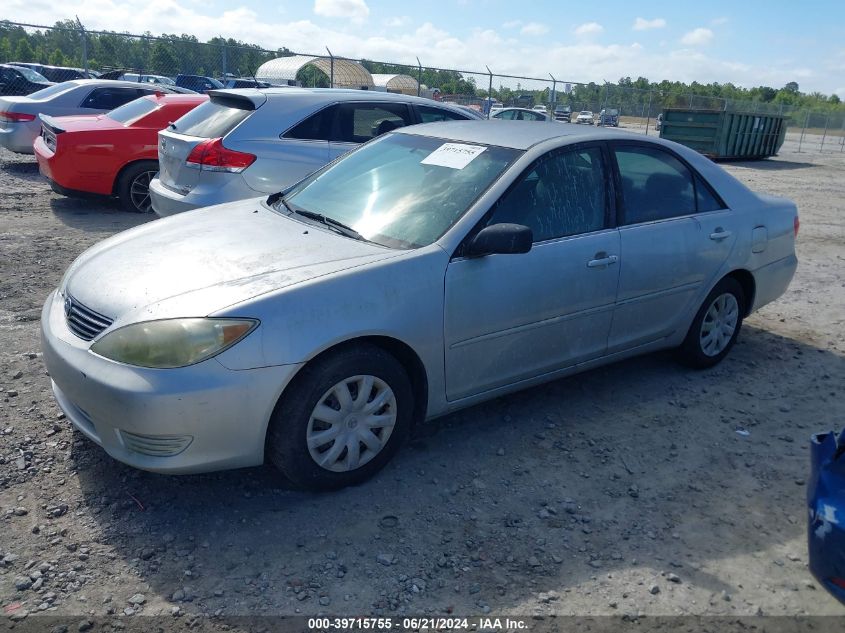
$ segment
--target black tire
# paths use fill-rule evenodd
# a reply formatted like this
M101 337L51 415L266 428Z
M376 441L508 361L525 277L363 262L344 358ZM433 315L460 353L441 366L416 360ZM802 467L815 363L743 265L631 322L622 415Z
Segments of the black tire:
M366 343L342 348L329 353L306 366L294 379L280 399L270 421L267 437L266 453L269 461L297 487L312 490L332 490L360 483L368 479L385 466L408 436L413 423L414 399L411 383L406 371L396 358L379 347ZM348 378L359 375L370 375L384 381L394 393L396 404L396 421L384 447L367 462L354 470L335 472L320 466L310 454L306 440L307 431L312 412L324 394L334 386Z
M146 160L133 163L125 168L118 179L117 188L117 194L125 211L140 213L149 213L153 211L149 201L149 183L159 168L157 161ZM140 189L146 192L145 198L140 195Z
M694 318L684 341L677 351L678 360L687 366L698 369L705 369L716 365L727 356L735 343L740 331L746 310L746 298L742 286L734 278L726 277L719 282L708 295L699 309ZM716 299L725 294L730 294L735 298L738 308L736 326L732 335L725 346L716 355L709 355L704 351L701 340L702 325L709 309Z

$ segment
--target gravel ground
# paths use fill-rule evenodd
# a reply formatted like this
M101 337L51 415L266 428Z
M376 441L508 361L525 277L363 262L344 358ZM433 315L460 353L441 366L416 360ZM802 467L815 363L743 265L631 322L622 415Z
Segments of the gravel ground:
M384 471L366 485L325 495L288 490L269 467L197 476L170 477L139 472L115 462L69 426L54 401L38 348L40 305L79 252L108 235L149 220L107 203L66 199L50 192L31 158L0 153L0 603L7 617L36 619L39 613L87 616L228 614L608 614L845 615L845 610L820 588L807 571L804 498L810 433L845 425L845 248L845 155L787 153L765 162L726 164L727 169L756 190L791 197L800 207L799 272L786 296L748 319L737 346L721 366L701 373L681 368L666 354L655 354L569 378L479 406L425 425Z

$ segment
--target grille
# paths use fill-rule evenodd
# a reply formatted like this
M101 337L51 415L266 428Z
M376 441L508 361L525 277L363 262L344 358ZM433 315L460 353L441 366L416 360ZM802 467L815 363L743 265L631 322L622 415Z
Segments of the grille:
M174 456L184 451L193 440L193 436L154 436L131 433L123 430L120 431L124 443L127 448L132 451L147 455L161 457Z
M112 324L113 320L90 309L80 303L69 295L66 295L65 300L64 310L68 326L73 333L84 340L90 341Z

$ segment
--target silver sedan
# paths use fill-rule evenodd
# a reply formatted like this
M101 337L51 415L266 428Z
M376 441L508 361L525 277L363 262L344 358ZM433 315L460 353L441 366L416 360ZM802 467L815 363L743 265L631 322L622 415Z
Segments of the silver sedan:
M157 91L172 92L172 88L115 80L84 79L58 83L26 96L0 97L0 146L17 153L32 154L34 141L41 133L41 122L38 118L39 114L54 116L95 115L107 112L145 95L153 94Z
M790 201L755 194L704 157L678 144L609 130L516 122L489 123L468 121L405 127L374 140L279 194L181 214L116 235L79 256L46 302L42 314L43 351L57 401L75 427L117 459L145 470L179 473L257 465L268 459L298 485L322 490L360 482L385 465L415 423L517 390L631 356L671 347L691 367L712 367L730 352L745 316L783 294L796 270L797 209Z

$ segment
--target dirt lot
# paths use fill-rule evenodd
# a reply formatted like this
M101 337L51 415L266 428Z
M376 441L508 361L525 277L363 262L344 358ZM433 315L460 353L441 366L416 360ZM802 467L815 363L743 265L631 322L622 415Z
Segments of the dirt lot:
M736 348L723 364L704 373L681 369L667 353L643 357L491 402L428 424L381 474L364 486L319 496L288 490L269 467L201 476L166 477L136 471L117 463L71 428L54 402L39 350L40 307L74 257L97 240L150 219L121 212L107 203L69 200L51 193L31 159L0 152L0 603L7 616L137 614L445 614L816 614L845 615L845 611L810 576L806 567L804 483L808 465L807 436L845 423L845 157L840 154L785 153L770 162L728 164L727 169L756 190L791 197L800 206L799 271L787 295L748 320Z

